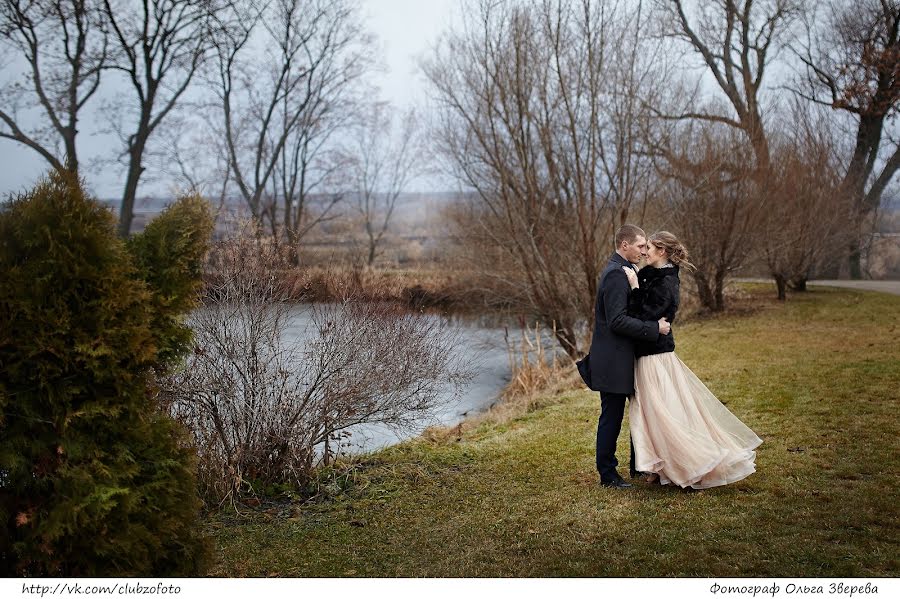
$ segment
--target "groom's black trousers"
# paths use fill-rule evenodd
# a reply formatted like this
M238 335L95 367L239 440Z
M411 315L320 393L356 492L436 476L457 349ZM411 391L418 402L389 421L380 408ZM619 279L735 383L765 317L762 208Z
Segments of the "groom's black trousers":
M602 481L610 481L616 477L618 462L615 455L617 441L621 428L626 400L629 395L616 393L601 392L601 413L599 418L596 441L596 466ZM630 454L630 465L631 471L635 469L634 447L632 442Z

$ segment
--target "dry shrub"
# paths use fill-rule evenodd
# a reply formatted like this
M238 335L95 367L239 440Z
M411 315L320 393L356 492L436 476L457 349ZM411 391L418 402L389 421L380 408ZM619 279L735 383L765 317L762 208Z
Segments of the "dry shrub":
M219 501L279 485L302 489L311 479L317 465L327 462L349 427L370 422L401 428L430 415L441 392L449 385L457 392L468 376L465 360L450 350L456 345L456 331L437 319L407 312L394 303L358 301L351 293L336 303L310 305L310 330L291 341L285 334L294 324L299 308L289 300L292 290L278 274L282 258L274 245L249 236L222 243L214 252L215 282L208 287L204 306L189 317L196 346L185 367L166 382L164 395L172 413L192 431L200 459L199 477L204 498Z
M841 167L837 155L838 143L824 116L811 115L804 106L796 105L791 114L791 127L784 127L785 132L773 137L773 161L762 192L766 197L766 215L761 224L765 241L760 248L770 275L776 283L778 299L785 300L788 287L796 291L806 291L806 281L835 253L833 248L842 248L857 241L858 233L847 226L849 219L840 178Z
M738 133L704 124L694 124L673 137L671 151L664 166L666 183L661 187L669 217L664 226L674 232L684 243L690 253L690 260L696 267L691 278L700 303L705 310L716 312L726 309L725 289L728 278L752 259L760 243L762 225L767 207L760 192L759 172L753 166L752 149Z
M510 365L511 379L503 391L501 398L503 401L518 397L535 397L558 381L563 370L567 373L572 366L571 359L562 359L553 351L548 352L544 345L543 331L538 322L532 328L523 328L518 344L511 342L507 334L506 340Z
M393 273L360 266L331 265L307 268L297 273L303 279L304 291L308 291L304 298L315 301L337 301L351 294L356 297L370 301L397 302L401 300L404 288L408 284L407 277L401 274L397 276Z
M414 309L431 308L463 311L484 306L485 302L481 295L471 292L470 274L462 271L448 270L395 270L358 268L339 266L316 266L284 272L282 276L291 282L292 298L305 301L338 301L350 294L357 298L369 301L395 302Z

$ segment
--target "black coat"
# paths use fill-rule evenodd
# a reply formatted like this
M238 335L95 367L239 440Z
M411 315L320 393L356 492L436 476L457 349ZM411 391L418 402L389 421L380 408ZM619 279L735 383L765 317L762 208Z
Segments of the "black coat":
M614 252L600 278L596 303L593 335L588 359L591 383L589 387L597 391L630 395L634 393L634 375L635 341L640 340L652 342L659 336L658 325L656 321L645 321L629 316L627 310L630 287L623 266L632 267L628 261Z
M670 267L656 268L647 265L638 272L639 288L633 290L629 298L628 315L643 320L658 320L663 317L673 324L679 304L680 288L679 267L675 265ZM669 352L673 352L675 348L674 336L671 331L668 335L661 335L653 341L642 341L635 344L635 357Z

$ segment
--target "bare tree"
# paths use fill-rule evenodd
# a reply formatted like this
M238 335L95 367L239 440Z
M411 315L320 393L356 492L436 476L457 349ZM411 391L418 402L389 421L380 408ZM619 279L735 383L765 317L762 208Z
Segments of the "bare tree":
M157 134L158 143L146 151L148 169L170 182L172 192L177 195L186 191L206 197L215 208L217 219L230 208L226 205L231 187L231 173L222 137L209 118L202 104L185 102L177 112L173 112L165 122L161 124Z
M795 103L780 129L783 133L773 136L773 163L764 192L767 196L761 231L764 239L761 250L770 273L776 283L778 298L785 301L788 286L797 291L804 291L813 270L825 261L833 258L833 248L842 247L849 231L841 190L840 171L834 134L829 124L821 115L811 114L809 106Z
M662 176L668 183L665 189L667 197L665 216L661 224L665 228L671 227L683 239L691 254L691 260L696 267L693 277L701 304L708 311L722 311L725 307L725 287L727 278L755 257L767 209L772 198L760 191L758 172L754 165L752 149L736 130L720 128L710 122L697 122L679 132L673 141L670 154L661 164Z
M338 214L334 210L344 198L347 185L341 177L342 171L348 167L347 158L337 149L332 147L335 135L344 129L354 110L347 102L341 102L336 98L320 96L310 108L307 116L293 127L273 171L273 197L281 200L281 224L278 219L278 211L273 203L269 213L273 235L277 235L280 229L290 250L290 256L294 264L299 264L299 246L306 234L320 224L337 218Z
M247 14L239 20L240 25L216 40L215 72L211 83L218 100L225 142L236 186L254 218L260 221L267 218L277 239L283 232L293 246L298 240L298 235L308 228L306 199L327 176L333 167L325 164L326 143L342 121L354 83L364 74L369 65L368 38L363 32L356 3L351 0L276 0L256 12Z
M81 111L98 89L107 53L108 37L98 2L91 0L3 0L0 4L0 37L7 48L12 49L15 60L24 59L27 64L26 82L15 81L0 88L0 120L6 126L0 130L0 137L10 139L33 149L58 171L67 170L78 175L79 162L76 144ZM40 125L30 127L28 114L35 104L41 110Z
M787 208L774 206L777 195L772 191L770 135L766 132L765 86L768 72L793 34L793 24L801 13L802 0L717 0L693 4L678 0L656 0L664 33L694 55L726 99L724 103L715 99L702 102L699 97L702 86L700 78L693 94L686 94L680 103L670 98L653 107L654 115L669 127L660 126L660 136L654 139L654 153L664 159L660 171L669 182L668 219L687 241L698 268L694 276L702 306L715 312L725 307L724 287L728 277L757 254L766 211ZM794 198L781 198L791 203Z
M847 214L858 231L849 244L849 270L852 278L862 278L861 255L866 242L863 228L880 206L882 194L900 167L900 143L891 143L883 153L885 129L900 105L900 3L894 0L866 0L858 2L827 2L808 16L805 37L797 43L796 53L805 67L804 85L794 90L804 98L849 115L855 120L855 142L847 163L842 183L849 201Z
M338 303L311 307L310 328L304 332L297 322L297 310L276 274L282 256L271 240L248 236L221 245L213 254L211 280L203 307L190 317L197 347L183 369L164 384L163 402L193 433L200 458L200 481L208 498L219 500L236 496L254 482L306 484L315 465L328 460L349 427L369 422L400 427L416 424L432 413L442 392L458 390L469 375L468 359L451 350L457 345L457 331L433 317L403 312L395 305L347 300Z
M421 158L420 145L417 140L418 132L417 118L414 111L407 112L398 128L394 126L394 119L390 107L383 103L374 103L370 112L353 132L355 144L352 153L351 163L354 174L354 199L353 206L361 218L366 234L366 264L371 268L377 256L378 248L389 227L399 196L416 172L416 166Z
M449 34L425 68L438 102L439 120L434 137L449 169L464 187L474 190L472 203L457 213L455 235L471 268L480 273L483 290L496 301L511 305L552 328L561 346L573 357L579 354L580 331L591 321L599 269L613 249L613 232L646 197L653 173L642 140L650 113L638 98L655 95L654 88L666 82L655 43L646 34L650 22L642 3L631 5L605 2L552 0L535 3L508 1L481 2L460 33Z
M144 158L150 138L183 97L203 63L208 58L212 42L221 32L228 0L103 0L103 7L116 51L108 67L122 74L134 93L134 103L127 106L126 111L133 122L113 124L125 146L123 154L127 167L119 221L119 234L124 237L129 236L138 186L145 169Z
M791 26L800 13L801 3L797 0L713 0L696 4L692 15L683 0L657 0L657 5L662 12L666 33L673 38L683 41L694 54L698 55L707 71L727 98L733 114L700 110L690 107L677 113L657 109L658 116L665 119L680 120L695 119L727 125L742 132L752 146L757 166L763 173L770 163L769 144L766 135L761 95L767 68L787 38Z

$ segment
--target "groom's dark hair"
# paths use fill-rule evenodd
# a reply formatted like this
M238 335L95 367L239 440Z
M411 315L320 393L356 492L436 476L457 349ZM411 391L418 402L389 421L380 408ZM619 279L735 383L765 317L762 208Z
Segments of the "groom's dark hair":
M629 224L625 224L616 231L615 238L615 247L618 249L623 241L627 241L629 244L634 243L638 236L646 237L646 233L640 228L634 225Z

